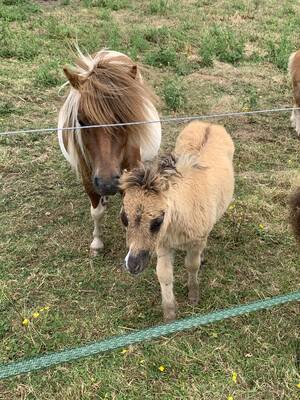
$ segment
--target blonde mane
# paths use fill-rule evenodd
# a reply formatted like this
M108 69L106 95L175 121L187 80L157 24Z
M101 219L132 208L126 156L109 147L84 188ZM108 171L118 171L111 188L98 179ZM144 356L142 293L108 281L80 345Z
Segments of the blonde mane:
M91 56L85 56L78 50L78 58L72 72L78 79L78 87L73 85L59 113L58 124L58 132L60 147L65 157L70 163L78 175L82 175L84 169L92 167L90 159L83 142L82 136L85 131L81 129L80 120L85 125L109 124L142 121L155 119L159 120L157 112L152 103L154 96L143 81L141 75L129 57L121 53L106 50L102 50ZM160 142L160 124L149 124L118 127L111 127L103 128L108 133L112 135L126 134L128 142L139 146L143 160L151 159L157 154ZM65 130L70 127L75 129Z

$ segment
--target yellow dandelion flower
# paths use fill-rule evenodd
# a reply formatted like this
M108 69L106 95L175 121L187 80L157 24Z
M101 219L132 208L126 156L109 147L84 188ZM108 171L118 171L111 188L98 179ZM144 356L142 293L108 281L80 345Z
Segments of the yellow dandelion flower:
M237 374L238 373L234 372L232 374L232 380L235 384L237 381Z
M229 210L231 210L235 208L235 206L236 205L232 204L229 206Z
M234 400L233 396L229 395L227 399L228 400Z
M140 364L144 364L145 360L143 358L141 361L140 359Z
M165 370L165 366L161 365L162 366L158 366L160 367L158 368L160 372L164 372Z
M259 224L259 228L263 230L264 229L264 225L263 224Z
M44 309L45 311L49 311L50 307L49 306L45 306Z
M28 326L30 322L30 320L26 318L22 321L22 325L24 326Z
M121 352L121 354L126 354L128 351L129 350L124 348Z
M32 317L36 319L37 318L41 315L40 314L39 312L34 312L32 315Z
M300 389L300 382L295 386L298 386L296 387Z

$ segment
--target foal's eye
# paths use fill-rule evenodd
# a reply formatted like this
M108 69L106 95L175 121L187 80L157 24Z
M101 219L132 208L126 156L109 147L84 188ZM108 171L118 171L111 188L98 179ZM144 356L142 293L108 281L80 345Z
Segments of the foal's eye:
M120 216L122 222L125 227L129 226L128 225L128 218L124 210L122 210Z
M153 233L157 233L159 231L164 219L164 212L163 214L156 218L151 221L150 226L150 232Z

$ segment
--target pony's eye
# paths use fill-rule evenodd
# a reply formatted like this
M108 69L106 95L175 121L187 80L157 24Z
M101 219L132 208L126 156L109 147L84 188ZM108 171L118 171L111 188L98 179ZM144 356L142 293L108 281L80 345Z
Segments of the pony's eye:
M82 126L86 126L87 124L82 121L83 120L79 118L78 121L79 125Z
M157 233L159 231L164 219L164 212L163 214L156 218L151 221L150 226L150 232L153 233Z
M122 222L125 227L129 226L128 225L128 218L124 210L122 210L120 216Z

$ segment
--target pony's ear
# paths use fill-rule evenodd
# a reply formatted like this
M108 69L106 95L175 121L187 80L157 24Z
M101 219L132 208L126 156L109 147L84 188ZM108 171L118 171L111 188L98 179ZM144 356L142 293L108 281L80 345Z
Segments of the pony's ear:
M73 88L78 89L79 89L80 85L84 82L84 79L69 66L64 66L63 70L68 80Z
M135 79L137 74L137 65L133 65L130 69L129 74L133 79Z

